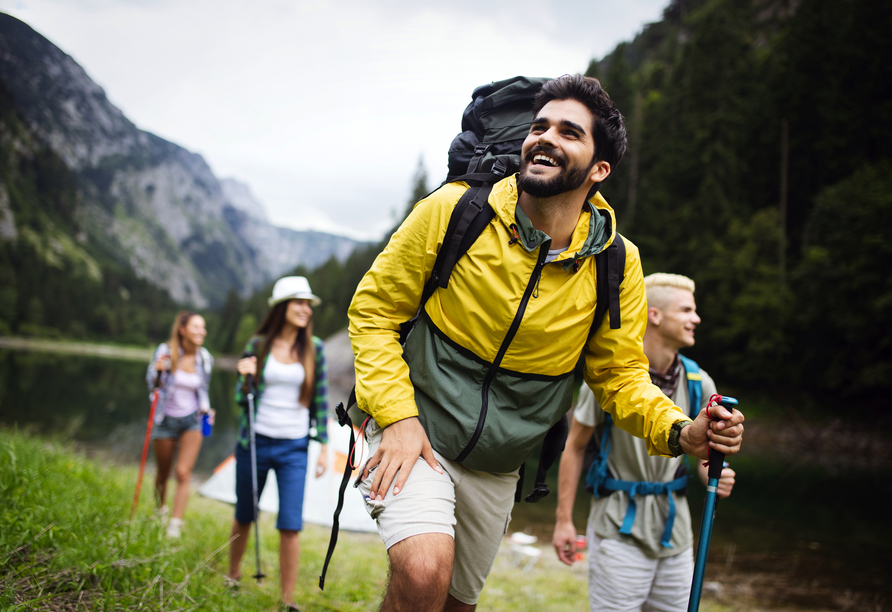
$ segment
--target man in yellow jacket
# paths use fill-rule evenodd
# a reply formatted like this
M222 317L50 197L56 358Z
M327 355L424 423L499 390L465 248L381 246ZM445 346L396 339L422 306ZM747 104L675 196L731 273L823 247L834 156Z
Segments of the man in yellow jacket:
M392 575L381 610L473 610L510 519L519 467L571 404L574 366L583 353L585 378L617 426L645 440L651 455L676 456L683 452L706 459L710 445L729 455L739 451L743 430L743 414L721 410L722 421L712 423L704 414L692 421L651 384L642 345L647 307L638 249L627 240L624 279L620 286L621 326L613 330L607 317L590 338L596 302L595 255L615 240L615 217L596 189L621 159L627 143L621 116L597 80L576 75L547 82L536 97L533 124L521 150L521 172L495 184L488 200L496 215L454 268L448 288L434 291L403 347L399 342L399 326L415 315L454 207L468 186L463 183L449 183L419 202L360 283L350 308L350 335L355 357L357 405L371 416L365 430L372 454L358 484L388 550Z

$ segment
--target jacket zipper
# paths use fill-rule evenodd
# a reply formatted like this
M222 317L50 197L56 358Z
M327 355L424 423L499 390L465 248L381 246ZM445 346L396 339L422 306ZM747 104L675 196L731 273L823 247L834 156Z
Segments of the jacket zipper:
M460 462L464 460L474 448L482 433L488 410L488 392L492 382L499 368L501 362L520 326L527 305L544 267L550 241L546 241L540 244L537 262L532 272L520 304L515 314L514 318L494 360L488 371L481 390L481 410L475 430L468 444L453 461Z

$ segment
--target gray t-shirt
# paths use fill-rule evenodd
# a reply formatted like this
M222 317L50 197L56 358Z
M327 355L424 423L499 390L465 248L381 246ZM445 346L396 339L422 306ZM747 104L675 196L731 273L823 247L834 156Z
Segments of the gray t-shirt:
M671 540L672 548L665 548L660 543L668 514L669 506L667 495L636 495L637 515L630 535L619 534L628 506L628 493L619 491L600 498L592 497L589 523L597 535L635 545L647 555L654 558L673 556L691 547L693 540L690 513L686 498L675 492L676 514ZM673 478L684 457L670 458L649 456L645 442L612 425L612 439L608 462L609 469L614 478L629 481L670 482ZM574 415L579 423L596 429L595 434L600 442L606 416L589 387L583 383ZM686 413L690 415L686 373L682 367L681 379L671 400ZM701 408L706 406L711 395L716 393L715 382L702 369L702 395ZM696 459L690 458L690 470L696 474Z

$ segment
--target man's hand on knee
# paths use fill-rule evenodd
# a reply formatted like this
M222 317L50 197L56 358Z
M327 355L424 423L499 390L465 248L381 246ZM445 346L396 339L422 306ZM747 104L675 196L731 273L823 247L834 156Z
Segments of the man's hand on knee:
M417 417L410 417L396 422L383 429L381 444L367 464L363 472L363 479L367 478L373 468L375 473L370 489L370 499L382 501L392 482L394 482L393 494L397 495L406 481L417 459L420 455L433 469L442 474L443 470L435 458L430 442Z

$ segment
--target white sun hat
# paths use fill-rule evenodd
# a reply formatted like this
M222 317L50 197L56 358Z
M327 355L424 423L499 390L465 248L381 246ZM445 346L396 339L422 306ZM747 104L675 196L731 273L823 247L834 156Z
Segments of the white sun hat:
M305 299L310 301L315 306L321 305L321 299L312 293L308 280L302 276L290 276L279 279L274 286L272 295L268 301L269 306L272 307L282 302L293 299Z

